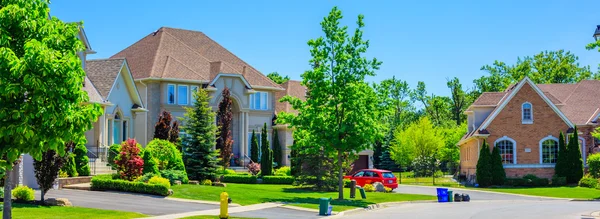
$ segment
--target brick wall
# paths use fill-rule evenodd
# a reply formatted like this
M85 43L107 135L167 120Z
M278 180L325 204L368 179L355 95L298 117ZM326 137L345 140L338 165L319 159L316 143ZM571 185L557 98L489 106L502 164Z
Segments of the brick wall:
M476 171L476 166L478 158L479 149L479 145L478 145L481 140L476 139L472 139L460 146L460 168L461 174L463 174L468 176L470 175L474 175Z

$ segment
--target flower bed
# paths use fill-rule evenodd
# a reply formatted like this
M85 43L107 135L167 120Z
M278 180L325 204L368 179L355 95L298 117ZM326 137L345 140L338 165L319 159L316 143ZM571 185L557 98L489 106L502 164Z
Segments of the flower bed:
M129 181L118 179L113 179L113 175L97 175L92 178L91 183L91 190L102 191L107 190L128 192L159 195L165 196L169 195L169 189L167 186L160 184L150 184L141 182L137 182Z

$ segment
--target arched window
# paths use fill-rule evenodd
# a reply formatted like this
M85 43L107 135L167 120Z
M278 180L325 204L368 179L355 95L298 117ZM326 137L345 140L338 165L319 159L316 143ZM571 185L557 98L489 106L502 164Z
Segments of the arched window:
M540 163L545 164L555 164L557 160L559 148L558 145L558 139L552 136L548 136L540 141Z
M525 124L530 124L533 122L533 118L532 107L531 103L527 102L522 105L522 123Z
M112 129L113 127L113 144L119 144L122 142L119 137L121 125L121 117L120 113L116 113L114 117L113 124Z
M516 164L516 142L512 139L509 138L505 136L497 140L496 141L494 145L499 149L503 164Z

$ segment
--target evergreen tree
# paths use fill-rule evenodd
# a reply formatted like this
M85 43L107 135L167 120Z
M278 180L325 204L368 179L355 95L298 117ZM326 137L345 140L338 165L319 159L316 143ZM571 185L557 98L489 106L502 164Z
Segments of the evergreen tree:
M506 177L506 174L503 166L502 159L500 152L498 147L494 147L494 148L491 155L492 177L492 184L495 185L503 185L505 181Z
M290 163L291 175L293 176L297 176L300 174L301 166L299 162L300 159L297 154L297 149L294 149L294 146L291 147L290 156Z
M186 139L182 142L185 142L183 157L186 171L188 175L189 179L198 180L208 179L213 180L216 178L218 167L218 152L213 149L216 143L217 128L215 124L215 114L209 105L209 101L210 97L204 89L199 89L193 96L196 100L193 107L187 108L184 118L183 129L186 133Z
M579 144L577 127L575 127L574 132L569 140L569 143L567 151L569 159L568 162L569 167L567 177L567 183L578 183L581 178L582 178L584 173L583 168L583 163Z
M73 152L75 155L75 164L77 172L79 176L89 176L90 174L89 159L87 155L87 149L84 144L79 144L74 148Z
M142 158L144 160L143 173L144 174L151 173L156 174L160 174L157 161L156 160L153 156L151 152L149 150L145 150Z
M274 161L277 165L277 167L281 167L282 165L282 151L281 146L279 142L278 132L274 130L273 133L273 159Z
M492 177L491 156L489 147L486 142L485 140L479 152L479 158L476 167L476 173L477 183L478 183L480 187L487 187L491 185L492 183Z
M267 176L272 175L273 161L273 153L271 149L270 150L269 142L267 136L267 126L265 122L262 130L261 133L261 153L262 151L261 158L261 172L262 176Z
M217 116L218 136L216 148L220 151L221 165L225 168L229 167L231 158L233 141L232 136L231 129L233 116L232 111L232 100L230 96L230 90L226 87L222 92L222 96L223 98L219 104L218 109Z
M381 158L384 153L384 146L382 141L378 140L374 143L373 150L373 166L377 169L385 169L381 166L382 160L381 162Z
M569 155L564 136L562 130L559 136L559 148L558 155L555 167L555 175L559 176L560 177L565 177L567 176L569 171L568 162L568 157Z
M257 137L255 132L253 129L251 139L251 152L250 159L254 162L258 163L259 161L259 146Z
M400 172L401 168L392 160L390 150L390 145L393 138L393 130L395 130L396 129L392 129L386 136L383 143L381 150L381 154L379 157L379 166L375 168L388 170L396 172Z

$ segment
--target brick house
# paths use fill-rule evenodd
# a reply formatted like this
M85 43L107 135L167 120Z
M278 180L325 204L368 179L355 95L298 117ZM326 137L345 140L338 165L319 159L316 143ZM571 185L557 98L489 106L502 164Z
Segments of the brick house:
M507 177L521 177L527 174L533 174L539 177L551 178L554 173L554 168L558 152L558 138L561 131L566 135L573 132L573 128L577 126L582 155L584 163L588 155L597 151L598 140L593 138L591 133L598 125L598 118L600 114L600 80L584 80L574 84L535 84L527 77L518 83L510 86L503 92L484 92L465 112L468 119L468 127L467 134L459 141L460 153L460 174L465 175L470 179L474 179L479 150L485 140L491 148L499 147Z

